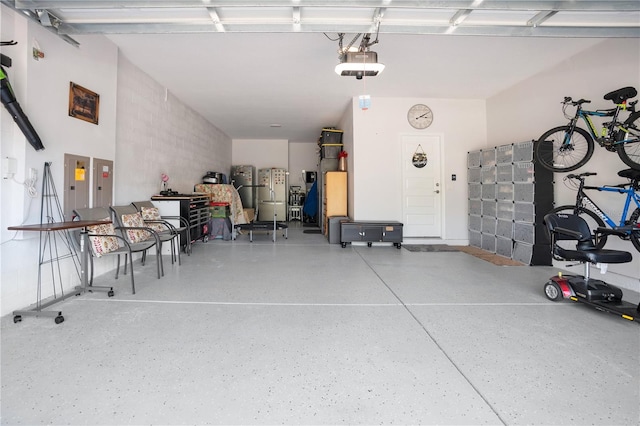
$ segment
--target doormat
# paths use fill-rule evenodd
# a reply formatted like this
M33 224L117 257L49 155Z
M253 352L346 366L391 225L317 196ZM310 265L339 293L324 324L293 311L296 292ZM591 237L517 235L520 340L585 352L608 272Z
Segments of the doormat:
M468 246L457 246L458 250L478 258L499 266L526 266L526 265L518 261L493 253L486 251L476 247Z
M321 230L319 229L306 229L302 231L304 232L302 233L309 234L321 234Z
M444 244L424 245L413 245L403 244L402 247L411 252L455 252L459 250L455 247L449 246Z

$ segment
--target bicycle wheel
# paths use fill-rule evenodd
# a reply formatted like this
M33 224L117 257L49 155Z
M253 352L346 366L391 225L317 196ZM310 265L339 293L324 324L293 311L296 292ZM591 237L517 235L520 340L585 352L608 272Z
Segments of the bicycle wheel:
M538 163L545 168L554 172L567 172L575 170L587 163L593 154L594 147L594 143L593 139L588 132L581 128L576 127L570 136L568 145L564 143L568 131L569 133L569 126L559 126L548 131L541 136L538 141L535 148L535 158Z
M578 207L578 215L586 221L589 227L592 232L599 228L600 227L604 228L606 226L603 220L594 212L583 207ZM554 208L550 213L556 213L575 214L575 206L571 205L565 205ZM596 247L601 250L605 245L607 241L607 235L601 235L598 240ZM571 249L575 249L575 246ZM592 237L594 236L593 232Z
M625 130L618 131L616 135L616 141L635 141L633 142L617 144L617 152L620 158L625 164L634 169L640 170L640 112L635 112L626 120L623 126Z
M633 232L632 233L630 238L632 243L636 249L636 250L640 252L640 208L636 208L630 217L630 224L634 224L639 227L637 231Z

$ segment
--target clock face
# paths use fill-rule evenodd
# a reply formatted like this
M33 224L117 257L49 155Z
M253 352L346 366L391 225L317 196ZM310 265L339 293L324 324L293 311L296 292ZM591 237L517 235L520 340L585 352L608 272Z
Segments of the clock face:
M433 120L433 113L429 107L423 104L416 104L409 109L407 116L408 121L411 126L417 129L424 129L428 127L432 124Z

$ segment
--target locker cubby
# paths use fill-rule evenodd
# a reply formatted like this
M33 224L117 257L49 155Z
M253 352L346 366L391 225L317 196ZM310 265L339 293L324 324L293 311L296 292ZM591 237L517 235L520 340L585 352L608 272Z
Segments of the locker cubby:
M481 223L481 232L484 234L489 234L493 236L497 235L496 234L496 225L497 219L492 217L490 217L482 216Z
M480 168L472 168L468 169L468 183L478 183L478 184L482 182L482 169Z
M517 143L513 144L513 162L529 162L533 161L533 154L534 148L533 142L529 141L530 142L525 142Z
M512 259L520 262L526 264L532 264L533 250L533 245L519 242L515 242L513 246L513 250Z
M495 235L493 235L482 233L481 236L481 248L489 252L494 253L496 252L496 239Z
M499 164L511 163L513 160L513 145L512 144L508 145L503 145L496 148L496 163Z
M514 181L513 174L514 176L513 170L514 166L510 163L508 164L498 164L496 168L497 172L496 173L496 181L499 183L510 183Z
M514 203L510 202L502 202L498 201L497 204L497 209L496 218L504 220L514 220Z
M468 194L470 199L481 199L482 193L482 185L478 183L478 184L473 183L468 185L469 194Z
M481 168L482 179L482 183L485 184L495 183L496 181L496 167L494 166L489 166L485 167Z
M534 183L534 164L530 162L523 162L521 163L513 163L513 181L516 183Z
M496 218L497 208L497 202L494 200L482 200L482 216L487 216L491 217Z
M520 222L526 222L533 223L535 220L535 206L531 203L513 203L513 220Z
M496 236L502 237L504 238L513 239L514 222L510 221L502 220L498 219L496 226Z
M503 145L490 149L482 149L468 153L469 177L469 244L531 265L551 265L551 255L549 242L544 232L543 216L553 208L553 173L537 165L533 160L533 156L535 141Z
M509 258L511 258L513 254L513 247L514 241L510 238L505 238L498 236L496 239L496 254Z
M514 198L514 187L512 183L498 183L496 189L496 199L499 201L508 201L512 202Z
M484 167L488 167L495 166L496 164L496 150L495 148L491 148L489 149L485 149L481 150L481 166Z
M516 183L514 186L514 202L522 202L533 203L534 199L534 186L531 184L525 184Z
M480 216L473 215L469 216L469 229L470 231L481 232L482 224L482 217Z
M515 222L513 228L513 239L516 241L531 244L533 244L535 240L535 229L533 223L519 222Z
M481 165L481 151L475 151L471 152L468 152L468 162L467 167L470 168L479 168Z
M480 216L482 213L482 201L480 200L473 199L469 199L469 214L472 215Z
M481 190L482 197L480 197L484 200L495 200L496 198L496 184L482 184L482 192Z
M477 231L471 230L469 232L469 242L470 246L477 247L481 247L481 233Z

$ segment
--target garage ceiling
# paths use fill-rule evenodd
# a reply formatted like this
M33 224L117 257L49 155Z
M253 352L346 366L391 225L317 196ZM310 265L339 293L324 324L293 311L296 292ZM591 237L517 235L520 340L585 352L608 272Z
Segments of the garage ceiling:
M0 0L5 5L19 11L81 49L84 38L103 34L113 41L126 57L183 101L234 138L281 138L296 141L315 141L321 127L335 125L351 98L363 94L371 94L374 108L376 96L408 97L487 98L607 38L640 38L640 1L517 1L421 1L399 0L320 1L168 0L141 1L75 0L40 1L36 0ZM344 33L345 43L360 33L378 34L379 43L371 47L387 68L380 76L362 79L337 76L332 70L338 62L338 33Z

